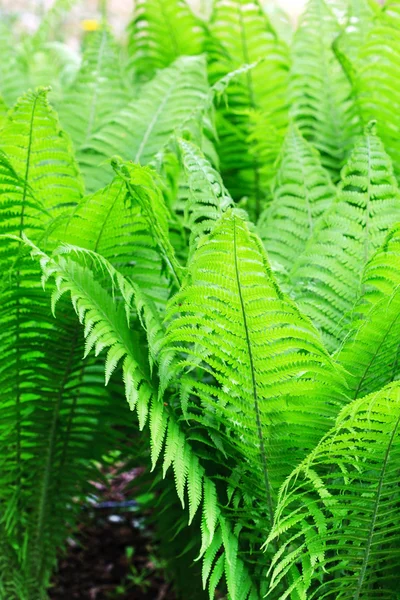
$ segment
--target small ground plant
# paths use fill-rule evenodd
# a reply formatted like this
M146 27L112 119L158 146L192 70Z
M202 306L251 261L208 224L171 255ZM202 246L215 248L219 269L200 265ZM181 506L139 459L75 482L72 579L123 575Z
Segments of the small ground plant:
M196 15L183 0L138 0L124 42L116 41L105 20L83 36L80 54L63 44L61 23L73 0L57 0L32 36L20 34L6 14L1 13L0 110L0 600L45 600L58 558L99 460L115 448L128 458L135 452L147 466L146 489L154 489L155 523L178 594L186 600L222 597L232 600L398 600L400 587L400 525L399 502L400 436L400 2L396 0L310 0L296 29L269 1L215 0L207 14Z

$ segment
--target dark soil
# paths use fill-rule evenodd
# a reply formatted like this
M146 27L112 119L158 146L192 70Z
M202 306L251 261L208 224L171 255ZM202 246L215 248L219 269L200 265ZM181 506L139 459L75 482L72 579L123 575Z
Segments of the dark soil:
M55 575L50 595L51 600L176 600L171 586L165 579L162 562L157 556L157 546L145 512L135 501L126 497L125 487L136 477L138 469L108 477L109 484L94 483L94 493L86 506L82 508L82 520L76 533L68 541L66 554L60 559L58 571Z

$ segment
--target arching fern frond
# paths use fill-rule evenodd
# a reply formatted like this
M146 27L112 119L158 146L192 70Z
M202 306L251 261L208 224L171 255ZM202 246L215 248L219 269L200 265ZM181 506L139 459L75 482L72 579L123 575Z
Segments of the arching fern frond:
M291 125L288 132L282 149L273 189L273 198L270 205L261 216L258 223L258 231L267 251L269 261L281 283L285 283L288 274L299 257L304 251L307 243L314 233L320 218L331 205L335 197L336 193L328 174L321 165L319 156L313 147L304 140L296 126Z
M184 55L197 55L202 53L204 40L204 24L193 14L189 5L183 0L168 1L164 0L139 0L135 5L133 19L129 27L129 38L128 47L135 73L139 80L150 80L158 70L167 67L178 57Z
M54 215L66 208L75 205L83 195L83 186L79 170L74 157L70 140L67 134L61 130L57 115L48 103L47 90L42 88L34 92L28 92L20 98L14 107L9 111L1 133L0 148L7 156L16 172L42 201L46 209L52 210Z
M87 354L94 348L96 354L106 349L105 372L106 384L121 360L127 401L131 409L137 412L141 430L148 421L150 429L153 467L162 455L164 473L172 466L178 495L183 505L187 493L189 500L189 516L191 521L198 510L201 510L202 547L199 554L209 561L209 567L205 581L210 577L210 585L217 584L225 572L229 600L258 600L258 593L239 554L238 540L218 501L215 484L208 476L199 458L193 451L180 424L172 409L167 409L158 397L157 385L151 375L148 363L143 352L139 334L129 328L125 303L118 304L95 280L93 272L89 268L61 255L52 259L28 242L33 249L32 256L41 262L44 283L51 277L55 279L57 288L52 297L53 310L61 295L70 293L73 306L84 328ZM214 564L215 552L210 561L207 551L216 540L220 540L216 550L220 550L218 560ZM129 290L129 283L120 276L120 284L125 290L125 300L134 296L134 292Z
M369 259L383 241L388 230L400 217L400 198L391 163L375 130L375 124L371 123L366 129L364 135L358 142L342 172L337 198L331 209L323 219L301 258L292 270L290 275L296 300L323 333L327 345L330 350L336 349L343 338L343 332L348 323L357 298L361 291L360 286L363 269Z
M396 383L374 394L354 401L342 410L333 429L287 480L281 490L273 530L267 542L279 537L284 541L280 552L276 554L272 567L272 587L287 573L294 572L293 589L303 598L331 598L347 600L393 600L398 590L398 572L400 565L400 520L398 501L398 468L400 457L400 385ZM290 597L289 592L281 596L281 600Z
M122 274L131 278L142 288L144 293L160 307L164 306L169 294L169 282L164 273L163 263L155 242L149 229L149 225L138 204L134 204L127 196L126 183L118 176L112 183L94 194L84 199L66 221L61 221L55 235L66 243L92 250L100 254L111 262Z
M104 26L96 32L92 33L86 43L81 67L74 82L67 90L58 106L60 119L66 129L70 134L77 149L85 145L89 139L131 100L126 84L122 75L119 57L119 50L109 30Z
M323 165L330 170L334 179L337 180L342 166L353 142L354 135L358 132L354 102L351 96L351 87L331 47L332 42L341 31L337 21L323 0L309 0L306 11L295 34L292 49L292 65L289 90L292 116L306 139L313 143L320 152Z
M179 288L182 278L182 267L175 256L175 252L169 237L169 227L170 215L159 188L154 180L155 174L149 167L143 167L126 162L124 163L117 157L112 158L112 164L115 171L121 178L125 182L129 198L133 202L138 204L142 215L147 222L149 230L154 240L158 247L163 260L175 283Z
M383 245L372 258L367 265L362 278L362 294L355 308L348 335L337 357L346 370L349 387L353 396L358 397L377 390L398 377L400 370L400 227L398 223L388 234Z
M111 178L111 169L108 165L108 160L113 154L118 154L137 163L148 164L168 141L173 133L194 115L200 116L209 99L208 88L203 57L182 57L171 66L163 70L151 81L142 88L140 99L133 100L98 131L94 134L77 155L86 178L88 190L93 191L106 185Z

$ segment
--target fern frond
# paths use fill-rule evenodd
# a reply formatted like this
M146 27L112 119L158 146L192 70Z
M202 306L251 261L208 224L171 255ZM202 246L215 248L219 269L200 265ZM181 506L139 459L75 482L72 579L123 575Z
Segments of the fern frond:
M143 167L122 161L115 156L112 160L112 165L115 171L125 182L128 194L132 202L137 202L144 218L147 221L148 227L159 249L161 255L175 283L179 288L182 278L182 268L177 259L169 237L169 212L163 198L160 190L154 180L155 173L148 167Z
M331 205L335 197L336 192L326 171L321 165L318 153L302 137L296 126L292 125L289 129L282 149L273 190L273 199L270 205L261 216L258 225L258 231L266 249L271 267L276 272L280 282L284 284L290 271L298 258L304 251L307 243L314 233L320 218Z
M171 379L186 381L190 394L198 396L202 411L215 417L228 444L232 445L242 458L243 468L252 482L252 494L262 499L272 519L274 494L284 474L289 472L294 461L311 447L329 425L335 401L340 402L343 391L340 375L329 358L311 324L276 286L259 239L248 231L246 223L234 212L228 211L220 220L209 235L201 239L188 267L187 276L181 289L171 300L167 310L166 359L161 359L160 370L162 385L166 386ZM171 350L177 356L171 365ZM290 445L290 452L282 450ZM193 376L198 371L199 379Z
M219 0L216 4L210 24L211 39L210 44L210 74L213 81L245 64L257 63L255 67L233 81L226 91L226 102L220 106L217 115L217 124L220 141L218 148L221 159L222 175L234 199L238 200L244 197L249 197L249 206L256 216L260 214L265 194L264 185L260 178L261 161L248 151L247 142L252 129L249 114L260 109L278 129L285 129L287 122L286 91L289 64L287 48L277 37L265 14L257 3L247 2L243 0Z
M184 189L180 193L179 205L174 208L183 212L183 224L190 232L190 248L194 248L199 238L211 231L216 222L228 208L233 206L233 201L225 187L221 177L217 170L213 167L198 147L190 141L178 137L176 142L185 177Z
M77 150L85 145L91 137L128 103L130 99L128 88L122 75L119 57L119 50L109 30L104 26L99 30L91 35L86 43L82 61L82 65L73 84L67 90L57 108L64 127L70 134Z
M6 549L4 556L14 552L17 563L10 585L20 583L22 591L5 597L16 600L43 598L55 560L57 550L64 541L68 525L75 516L76 506L70 506L71 497L79 494L76 474L81 473L83 482L87 483L93 467L93 460L100 457L114 436L107 434L109 418L108 400L99 384L99 373L81 362L81 342L79 332L64 304L62 321L57 324L52 323L38 285L40 272L25 253L19 237L24 230L35 239L42 238L50 216L27 182L18 175L4 154L0 152L0 232L2 236L0 247L0 297L1 301L0 322L0 386L2 390L2 417L0 425L0 521L5 533L2 543ZM104 435L94 439L106 422L107 426Z
M218 502L215 484L207 475L198 457L193 451L178 420L172 410L167 410L162 402L157 397L158 393L140 344L138 334L130 330L124 304L117 305L113 299L96 281L90 269L62 256L52 259L30 243L33 257L39 260L43 271L43 283L51 277L55 279L57 288L52 297L53 310L61 295L70 293L72 303L81 323L85 326L86 355L94 348L96 354L106 349L105 372L106 384L117 365L121 361L126 396L130 409L136 410L141 430L149 422L151 438L153 467L162 453L164 474L172 465L178 495L184 505L185 489L191 500L191 519L201 506L202 520L202 546L199 556L203 556L220 530L222 538L224 567L219 578L225 573L230 600L258 599L257 591L239 555L238 541ZM129 283L119 278L128 294L125 299L134 295L129 292ZM241 573L238 579L235 568Z
M204 26L200 20L196 18L188 4L183 0L139 0L135 5L133 19L128 29L129 33L128 47L134 69L139 80L144 81L151 79L158 70L167 67L180 56L198 55L202 53L204 40Z
M117 177L109 186L82 200L74 212L69 216L68 220L61 221L54 235L65 243L85 248L98 253L107 259L124 275L130 278L143 289L144 293L157 304L160 308L164 306L169 294L169 282L163 271L163 263L155 242L150 232L148 222L141 212L140 206L128 200L125 181Z
M367 265L362 278L362 294L355 308L348 335L337 357L346 370L349 387L353 396L358 397L379 389L399 376L400 366L400 227L398 223L388 234L383 245L372 258Z
M400 457L400 385L396 383L366 397L354 401L341 411L334 427L292 474L281 489L273 530L268 539L267 544L278 536L284 540L282 551L275 557L272 566L272 588L289 571L297 567L299 571L292 586L303 598L377 599L393 600L398 590L398 570L400 566L400 520L398 501L398 468ZM287 592L280 598L290 597Z
M357 62L356 83L357 96L362 115L365 121L379 116L379 132L387 150L393 160L396 176L400 178L400 115L397 83L399 78L400 70L400 21L397 2L388 2L382 18L378 20L375 26L370 32L365 43L360 49Z
M343 332L348 323L357 298L361 291L360 287L362 274L365 265L382 242L387 232L400 216L400 198L391 163L375 130L375 124L371 123L366 129L364 135L358 142L343 170L336 200L331 209L324 217L302 256L292 270L290 275L296 300L323 333L327 346L331 350L335 350L343 339Z
M311 142L320 151L322 163L332 174L336 181L352 144L354 136L358 131L355 107L351 92L351 87L331 47L332 43L341 31L337 21L323 0L309 0L306 11L295 34L292 49L292 65L289 89L292 116L306 139Z
M352 62L356 61L360 50L367 38L370 31L373 28L378 9L378 5L373 3L368 0L350 0L346 26L335 42L339 44L340 49Z
M93 191L109 183L111 170L106 163L111 156L118 154L137 163L148 164L168 141L177 128L178 129L194 115L199 114L206 106L209 99L204 60L202 57L182 57L171 66L163 70L150 82L143 86L140 99L134 100L118 113L111 118L109 122L93 135L77 155L87 181L88 190Z
M7 156L16 172L42 201L46 209L51 210L56 214L66 208L77 204L83 193L83 183L73 154L72 147L69 137L61 130L57 116L47 101L47 89L40 89L35 92L27 92L9 112L1 133L0 148Z

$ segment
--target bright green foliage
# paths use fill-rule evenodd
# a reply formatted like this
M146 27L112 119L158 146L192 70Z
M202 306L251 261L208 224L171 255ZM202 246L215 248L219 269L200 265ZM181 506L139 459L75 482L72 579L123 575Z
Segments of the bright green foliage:
M394 599L398 590L400 524L397 505L398 471L400 456L400 387L397 383L367 397L354 401L341 411L331 432L323 438L316 448L293 473L281 490L274 527L268 541L284 533L285 541L272 565L272 586L276 584L283 575L298 565L299 571L295 571L293 587L301 597L320 598L367 599L371 598ZM281 596L282 600L289 597L288 593ZM312 592L305 593L315 583Z
M332 43L341 31L337 21L324 0L309 0L306 11L295 34L292 49L292 65L289 91L292 115L306 139L312 142L320 152L323 165L330 170L334 179L338 179L339 172L352 145L354 136L357 131L357 123L355 107L351 94L351 87L332 49Z
M398 378L400 369L399 357L400 343L400 310L399 306L400 276L400 232L398 224L389 233L382 246L367 265L362 280L362 288L364 292L355 308L353 321L348 335L338 357L346 368L348 383L354 397L358 397L370 392L377 390L391 381Z
M280 292L275 283L259 240L249 233L247 226L235 213L228 212L208 237L203 238L189 264L187 279L167 310L166 342L168 349L166 364L161 364L162 379L189 377L188 390L199 397L203 411L214 413L230 442L236 446L248 466L242 468L253 481L253 491L266 499L270 520L273 512L273 490L287 468L283 450L295 437L299 453L304 452L303 445L313 447L314 437L325 428L330 414L329 399L335 398L339 401L342 394L340 380L313 327ZM207 378L193 381L191 372L197 365L218 384L207 383ZM171 368L171 346L179 358L178 372ZM307 429L310 422L308 410L313 413L312 429ZM296 460L291 454L289 464ZM274 429L274 442L270 435Z
M166 410L157 395L157 390L151 378L150 368L139 344L139 337L130 332L127 317L132 300L136 301L138 309L144 309L143 321L147 330L150 346L154 344L154 314L141 303L140 294L103 259L98 258L106 268L120 291L125 304L116 304L112 297L95 282L92 271L63 256L54 261L34 247L32 254L40 259L45 281L53 275L58 285L52 297L53 310L60 297L67 292L71 294L71 300L80 321L85 327L85 356L94 348L96 355L106 348L105 377L108 382L119 361L124 362L122 367L126 398L131 410L137 410L140 430L149 422L151 441L153 469L162 452L163 456L163 475L172 465L178 495L184 507L185 490L187 485L190 522L202 504L202 543L201 556L218 538L219 542L217 549L223 547L222 571L212 569L217 584L225 571L230 597L235 600L257 598L256 591L242 562L237 555L237 538L218 507L215 485L207 476L198 458L192 451L178 422L172 413ZM212 560L206 553L209 575L215 554L213 550Z
M108 419L107 396L101 385L101 374L94 369L93 364L82 364L82 336L67 306L62 306L63 318L58 324L49 318L48 307L40 289L40 272L17 240L2 239L0 257L0 292L2 309L0 319L0 343L3 350L0 363L0 384L2 392L2 416L0 430L0 455L1 459L0 500L2 507L2 544L5 548L4 567L0 572L1 582L8 594L5 598L42 599L54 566L57 548L66 538L68 527L76 512L76 507L67 508L72 496L76 494L76 471L80 472L84 483L93 471L92 459L99 458L113 440L112 431L97 439L94 424L106 423ZM17 175L7 158L0 153L1 169L0 204L1 234L19 235L24 231L34 239L41 239L50 216L27 182ZM36 173L38 154L33 151L25 163ZM42 127L51 126L53 116L51 112L41 120Z
M16 172L42 201L46 209L52 209L55 214L67 206L75 205L82 195L83 187L77 165L73 155L71 142L68 137L60 128L57 116L47 101L47 89L39 89L39 91L26 93L9 112L1 132L0 149L5 152ZM51 169L48 168L48 163L55 166Z
M129 27L129 48L135 73L139 80L147 80L152 78L158 69L167 67L178 57L184 55L198 55L203 51L204 35L204 27L200 20L194 15L185 0L139 0L135 5L134 18Z
M335 40L335 44L338 44L341 52L345 54L347 58L353 61L357 59L360 48L365 41L374 24L374 18L377 14L378 6L374 1L366 0L350 0L346 26L342 34Z
M259 216L266 193L261 177L261 163L259 158L248 150L249 136L252 131L251 120L252 113L262 111L265 122L272 123L277 130L284 129L287 123L287 112L285 100L287 85L288 63L288 49L277 37L265 14L257 3L248 3L244 0L217 0L210 24L211 37L210 46L210 73L212 81L245 64L259 63L240 77L236 78L226 91L226 100L221 102L218 113L217 125L220 142L218 147L221 159L221 169L233 198L237 200L244 196L248 197L249 208L254 215Z
M354 64L358 68L355 73L355 86L358 96L361 113L365 121L379 116L379 133L393 161L397 177L400 177L400 112L398 108L398 84L400 65L400 20L398 2L387 2L385 14L378 20L368 36L365 43L360 49L358 56L358 61Z
M305 249L307 243L315 232L320 218L330 207L337 193L327 173L321 165L319 156L315 149L305 141L296 127L292 125L289 129L282 148L274 186L273 197L271 204L262 214L258 223L258 231L266 249L272 269L277 272L280 281L284 283L293 265Z
M208 233L212 230L215 223L227 208L233 206L233 202L223 183L221 176L212 166L198 147L188 140L177 138L177 145L183 168L185 185L180 195L180 204L175 209L181 208L183 215L183 224L190 232L190 245L193 247L198 239L204 234Z
M375 124L371 123L356 145L347 164L343 170L336 201L324 217L301 257L292 269L290 276L296 299L312 319L318 324L322 331L329 349L335 349L343 338L343 331L349 319L358 295L361 291L360 287L363 267L382 242L391 224L400 218L400 195L393 173L391 162L375 132Z
M92 191L109 183L111 169L106 167L110 157L116 153L137 163L146 164L152 160L157 152L161 151L176 129L190 124L191 119L199 119L209 100L204 61L203 57L181 57L170 67L162 71L151 81L142 88L140 98L132 100L128 105L112 116L111 120L93 134L77 155L86 178L88 190Z
M168 296L168 287L167 280L163 273L162 262L146 221L141 214L140 208L127 201L125 184L117 177L111 184L83 200L73 213L69 217L67 222L61 220L57 233L59 237L69 244L82 247L99 253L115 265L124 275L128 275L156 302L164 304Z
M81 67L74 82L68 89L58 107L61 121L66 129L70 134L77 149L85 145L91 137L109 121L130 99L121 71L119 60L119 50L107 28L103 28L91 34L86 44Z
M106 23L83 37L81 50L72 50L63 43L62 15L74 0L57 0L34 35L22 35L6 15L0 26L0 386L0 600L46 600L60 552L78 520L99 464L117 449L123 464L133 460L145 469L141 484L177 599L276 600L398 600L400 557L398 485L400 397L400 195L394 174L399 174L399 1L388 0L382 8L372 0L310 0L293 38L282 17L276 18L270 4L237 0L215 0L209 22L200 22L182 0L141 0L136 6L127 44L114 38Z
M6 117L7 111L7 107L2 97L0 95L0 130L1 130Z

